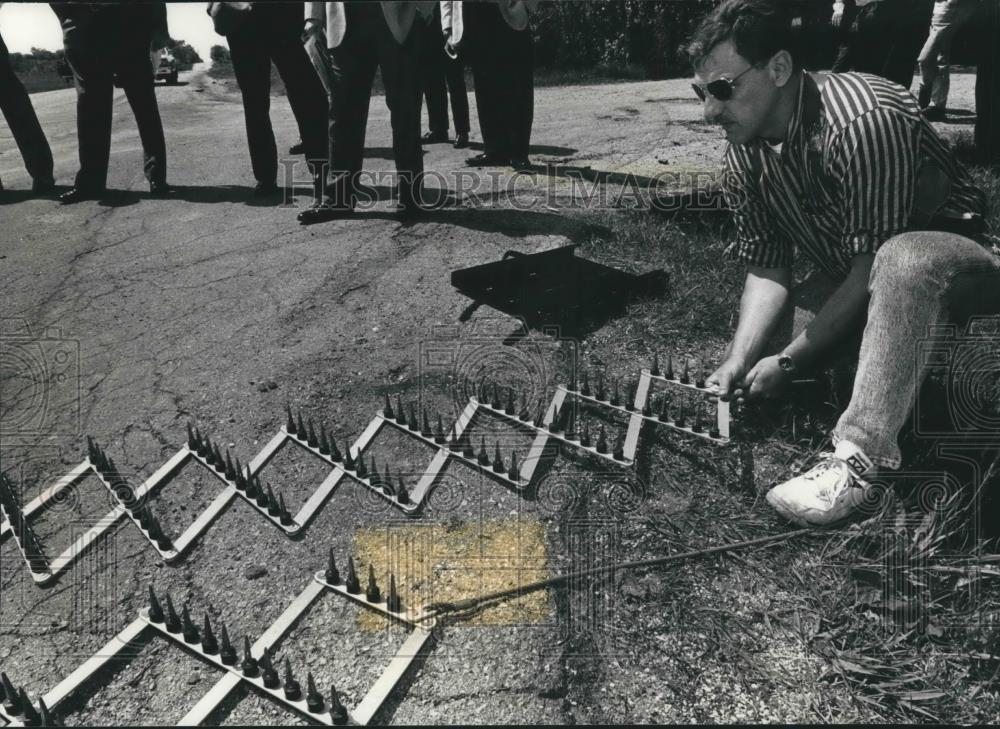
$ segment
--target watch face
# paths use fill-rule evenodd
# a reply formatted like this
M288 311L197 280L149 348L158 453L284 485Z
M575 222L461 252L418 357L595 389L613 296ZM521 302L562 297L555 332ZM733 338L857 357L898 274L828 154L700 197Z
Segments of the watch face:
M794 362L790 356L786 355L781 355L778 360L778 364L781 369L786 372L793 372L795 368Z

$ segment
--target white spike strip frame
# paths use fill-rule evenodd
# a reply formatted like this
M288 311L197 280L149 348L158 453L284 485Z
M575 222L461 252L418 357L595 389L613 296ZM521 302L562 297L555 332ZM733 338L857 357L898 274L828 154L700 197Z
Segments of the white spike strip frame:
M413 621L422 614L390 612L385 602L370 603L364 597L350 594L342 586L326 584L323 572L318 572L314 579L251 647L251 655L256 659L263 657L265 648L269 649L281 640L322 594L328 590L346 597L370 610L412 629L411 633L371 689L354 710L348 709L349 723L357 725L368 725L430 638L433 625L424 628ZM209 662L227 672L179 722L177 726L198 726L204 723L233 690L242 682L247 682L255 689L312 721L326 725L333 725L329 713L329 704L325 701L323 713L309 712L305 698L295 702L285 698L283 686L272 689L264 687L262 677L251 678L244 675L237 664L224 665L218 655L209 655L200 650L200 643L186 643L181 634L168 633L164 624L148 622L150 626L173 640L201 659ZM148 621L148 609L142 609L141 619Z
M460 450L452 450L449 445L462 438L481 404L476 398L471 397L452 428L445 436L444 442L440 442L433 436L424 435L419 428L415 430L393 418L388 418L382 410L376 417L397 430L438 450L421 483L427 482L428 489L450 458L462 463L504 484L518 492L522 492L529 487L535 471L545 450L547 438L541 435L535 439L527 454L522 460L518 480L510 479L508 470L500 473L480 463L476 457L468 457Z
M41 510L64 490L73 487L86 476L90 467L90 461L86 459L66 475L62 477L52 485L45 489L23 507L22 512L26 520L30 519L35 513ZM0 540L12 532L12 528L5 516L0 526Z
M498 416L538 432L540 437L555 439L570 446L614 464L621 468L628 467L634 464L634 456L637 444L637 433L629 449L630 438L627 434L624 446L624 459L620 460L613 457L613 450L606 453L599 452L595 446L585 447L579 439L571 439L560 433L554 433L549 429L554 421L557 409L561 409L568 394L576 394L561 386L557 386L555 394L544 415L542 427L535 425L533 419L522 419L515 415L508 414L504 409L496 408L486 403L479 403L485 410ZM632 425L630 420L629 432L631 435ZM601 406L606 404L600 401Z

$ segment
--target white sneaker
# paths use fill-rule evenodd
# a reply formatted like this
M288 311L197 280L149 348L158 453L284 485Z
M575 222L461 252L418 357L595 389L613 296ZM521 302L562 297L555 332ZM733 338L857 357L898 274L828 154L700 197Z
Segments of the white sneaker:
M822 455L819 463L807 472L772 488L766 496L767 501L780 515L801 526L828 526L844 520L855 514L866 501L870 501L874 489L859 475L872 465L859 450L860 456L844 460L831 453Z

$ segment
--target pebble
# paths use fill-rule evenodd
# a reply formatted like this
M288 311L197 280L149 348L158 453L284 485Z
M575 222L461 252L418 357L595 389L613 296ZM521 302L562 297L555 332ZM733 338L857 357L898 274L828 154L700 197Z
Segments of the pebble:
M244 575L245 579L250 580L254 580L267 575L268 571L266 567L252 565L245 568Z

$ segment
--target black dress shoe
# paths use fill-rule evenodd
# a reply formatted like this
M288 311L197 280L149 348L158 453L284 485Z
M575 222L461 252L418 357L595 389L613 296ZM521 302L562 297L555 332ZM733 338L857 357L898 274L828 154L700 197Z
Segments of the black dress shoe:
M924 118L930 121L944 121L946 118L946 110L941 107L934 107L932 106L922 110Z
M290 155L291 154L295 155L299 154L303 154L305 150L304 147L304 143L300 141L296 144L291 146L288 151Z
M172 191L172 187L165 181L151 181L149 184L150 196L161 197L169 195Z
M462 134L458 134L454 143L453 147L457 149L466 148L469 146L469 138L467 133Z
M421 138L422 143L426 144L441 143L448 141L447 133L437 132L432 132L428 131Z
M481 153L466 159L465 164L471 167L504 166L508 164L509 160L499 156L486 153Z
M354 216L354 209L349 207L341 206L334 206L317 203L302 211L297 215L297 219L301 224L306 225L348 218Z
M59 196L59 201L63 204L71 204L87 200L93 200L97 199L107 191L104 189L94 189L74 187Z
M510 166L517 170L529 170L533 167L530 161L526 158L516 158L510 160Z
M257 182L253 191L253 197L260 198L269 197L275 195L278 191L278 186L273 182Z

